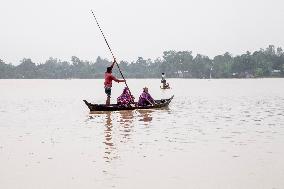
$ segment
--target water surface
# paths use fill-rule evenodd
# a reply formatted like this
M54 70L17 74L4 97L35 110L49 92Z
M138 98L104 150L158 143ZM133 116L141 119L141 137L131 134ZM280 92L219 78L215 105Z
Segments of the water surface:
M128 80L132 92L137 99L144 86L148 86L150 92L154 98L166 98L174 94L175 96L169 107L161 110L140 110L103 113L90 113L82 100L85 99L91 102L104 103L105 99L102 80L0 80L0 188L10 189L23 188L51 188L55 189L70 188L120 188L124 189L141 188L202 188L206 189L249 188L253 189L268 188L284 188L284 79L214 80L204 80L168 79L173 89L164 91L159 88L160 80L150 79ZM112 103L123 89L123 84L114 84L112 98Z

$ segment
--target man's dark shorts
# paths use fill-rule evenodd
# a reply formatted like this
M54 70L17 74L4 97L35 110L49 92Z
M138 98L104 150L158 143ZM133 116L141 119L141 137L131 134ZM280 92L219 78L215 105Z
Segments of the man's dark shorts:
M111 98L111 87L105 87L105 92L109 98L110 96Z

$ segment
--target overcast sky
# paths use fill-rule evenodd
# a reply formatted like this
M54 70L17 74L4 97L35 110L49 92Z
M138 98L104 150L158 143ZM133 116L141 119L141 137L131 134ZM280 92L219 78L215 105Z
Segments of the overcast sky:
M270 43L284 48L284 0L139 0L59 0L1 0L0 7L0 58L7 63L18 64L23 57L30 58L37 63L43 63L50 57L57 58L70 61L72 55L84 60L95 60L99 55L105 58L112 59L110 54L91 14L90 10L93 9L110 44L118 60L135 61L138 56L154 59L161 56L164 50L192 50L194 54L198 53L211 56L230 52L234 55L240 54L248 50L252 51L267 47Z

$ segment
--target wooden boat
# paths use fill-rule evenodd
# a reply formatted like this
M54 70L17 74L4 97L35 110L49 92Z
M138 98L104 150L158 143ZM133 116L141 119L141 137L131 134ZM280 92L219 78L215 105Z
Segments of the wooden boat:
M161 80L161 82L163 83L163 85L159 87L162 89L170 89L170 87L169 83L164 84Z
M152 105L144 106L138 106L137 103L133 104L130 106L121 106L117 104L111 104L108 106L104 104L94 104L90 103L85 100L83 100L90 110L91 111L114 111L127 110L144 109L153 109L167 107L173 98L174 96L170 97L172 98L167 99L155 100L156 104Z
M163 86L160 86L161 89L171 89L169 86L164 88Z

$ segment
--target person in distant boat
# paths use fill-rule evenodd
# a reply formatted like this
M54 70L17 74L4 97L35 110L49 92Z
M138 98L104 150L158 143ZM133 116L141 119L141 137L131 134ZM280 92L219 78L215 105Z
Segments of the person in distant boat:
M154 105L155 103L155 101L151 96L148 91L148 89L149 88L145 87L144 86L143 91L139 98L138 105L141 106Z
M118 79L112 75L112 71L113 67L116 62L116 59L114 59L114 61L110 67L107 67L107 69L105 73L105 79L104 84L105 92L107 95L106 105L110 105L111 91L112 83L113 79L114 81L119 83L120 82L125 82L125 80L122 80Z
M134 103L134 98L131 94L129 89L127 88L129 87L125 87L122 93L117 99L117 104L121 106L129 106Z
M161 82L163 84L162 88L169 88L169 83L166 83L165 74L166 73L162 73L162 77Z
M162 77L161 82L162 83L166 82L165 77L165 73L162 73Z

